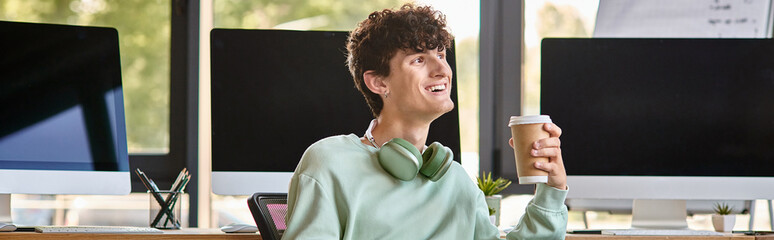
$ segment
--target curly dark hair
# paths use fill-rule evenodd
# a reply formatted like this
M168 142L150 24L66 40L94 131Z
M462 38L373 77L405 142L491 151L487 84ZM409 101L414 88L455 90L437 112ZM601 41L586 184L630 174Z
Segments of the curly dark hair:
M399 10L395 11L388 9L373 12L351 32L347 42L348 57L347 64L352 75L357 88L364 96L374 117L378 117L383 107L383 101L379 95L370 91L365 83L363 75L367 70L373 70L377 76L389 76L390 72L389 60L400 50L419 52L435 49L442 51L449 48L453 37L446 29L446 20L443 14L429 6L416 6L409 3L402 6Z

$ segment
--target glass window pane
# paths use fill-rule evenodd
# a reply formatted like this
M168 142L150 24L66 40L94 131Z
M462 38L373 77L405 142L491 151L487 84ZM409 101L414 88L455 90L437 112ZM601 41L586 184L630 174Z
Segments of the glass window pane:
M467 0L418 0L418 4L432 5L436 9L446 14L447 24L455 39L455 45L457 69L458 99L460 126L461 149L462 153L461 160L462 166L471 177L477 176L479 167L478 155L479 137L479 54L480 2Z
M157 153L166 153L169 145L168 121L169 117L170 31L170 1L154 0L0 0L0 20L9 21L112 27L118 30L126 114L128 146L130 153L150 152ZM15 223L23 225L104 225L147 226L148 205L147 194L133 194L129 196L66 196L13 194L13 213ZM129 218L121 216L141 216ZM189 213L185 208L184 215Z
M382 0L376 1L342 0L292 0L288 1L274 0L251 1L239 0L214 0L214 26L220 28L272 29L317 30L329 30L348 31L354 29L357 23L366 18L369 13L380 9L397 7L407 1L403 0Z
M126 112L128 147L130 153L150 152L157 153L167 153L169 144L169 125L170 25L170 2L163 0L0 0L0 20L92 26L105 26L118 29L122 68L122 72Z
M523 97L522 108L525 115L540 114L540 58L541 40L546 37L591 37L593 32L599 0L536 0L534 1L524 1L524 15L525 19L524 34L524 40L525 50L523 64L524 68Z

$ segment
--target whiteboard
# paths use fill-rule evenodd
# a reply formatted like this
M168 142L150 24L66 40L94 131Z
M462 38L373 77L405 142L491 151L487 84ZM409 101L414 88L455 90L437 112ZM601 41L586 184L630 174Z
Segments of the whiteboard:
M593 36L605 38L629 37L674 38L772 38L772 9L771 0L600 0L595 29Z

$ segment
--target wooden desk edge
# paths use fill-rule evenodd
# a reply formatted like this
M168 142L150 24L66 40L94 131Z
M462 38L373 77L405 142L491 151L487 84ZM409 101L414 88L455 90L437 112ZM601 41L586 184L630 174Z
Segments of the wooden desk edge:
M180 230L164 230L164 234L135 234L113 233L46 233L24 232L0 232L0 239L41 239L45 240L62 239L118 239L141 240L166 239L199 240L207 239L222 240L262 240L261 236L256 233L224 233L218 229L185 228Z

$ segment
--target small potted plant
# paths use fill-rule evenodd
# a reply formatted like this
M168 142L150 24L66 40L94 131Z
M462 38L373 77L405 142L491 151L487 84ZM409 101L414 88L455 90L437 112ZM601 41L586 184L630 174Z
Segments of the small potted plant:
M731 232L735 224L735 219L736 215L732 214L733 210L734 209L725 203L715 203L714 208L715 214L712 215L712 221L715 231L720 232Z
M485 198L489 211L490 219L494 225L499 226L500 204L502 197L499 193L510 185L511 181L506 179L500 178L493 180L491 176L491 171L488 175L482 172L482 178L477 177L477 184L484 194Z

